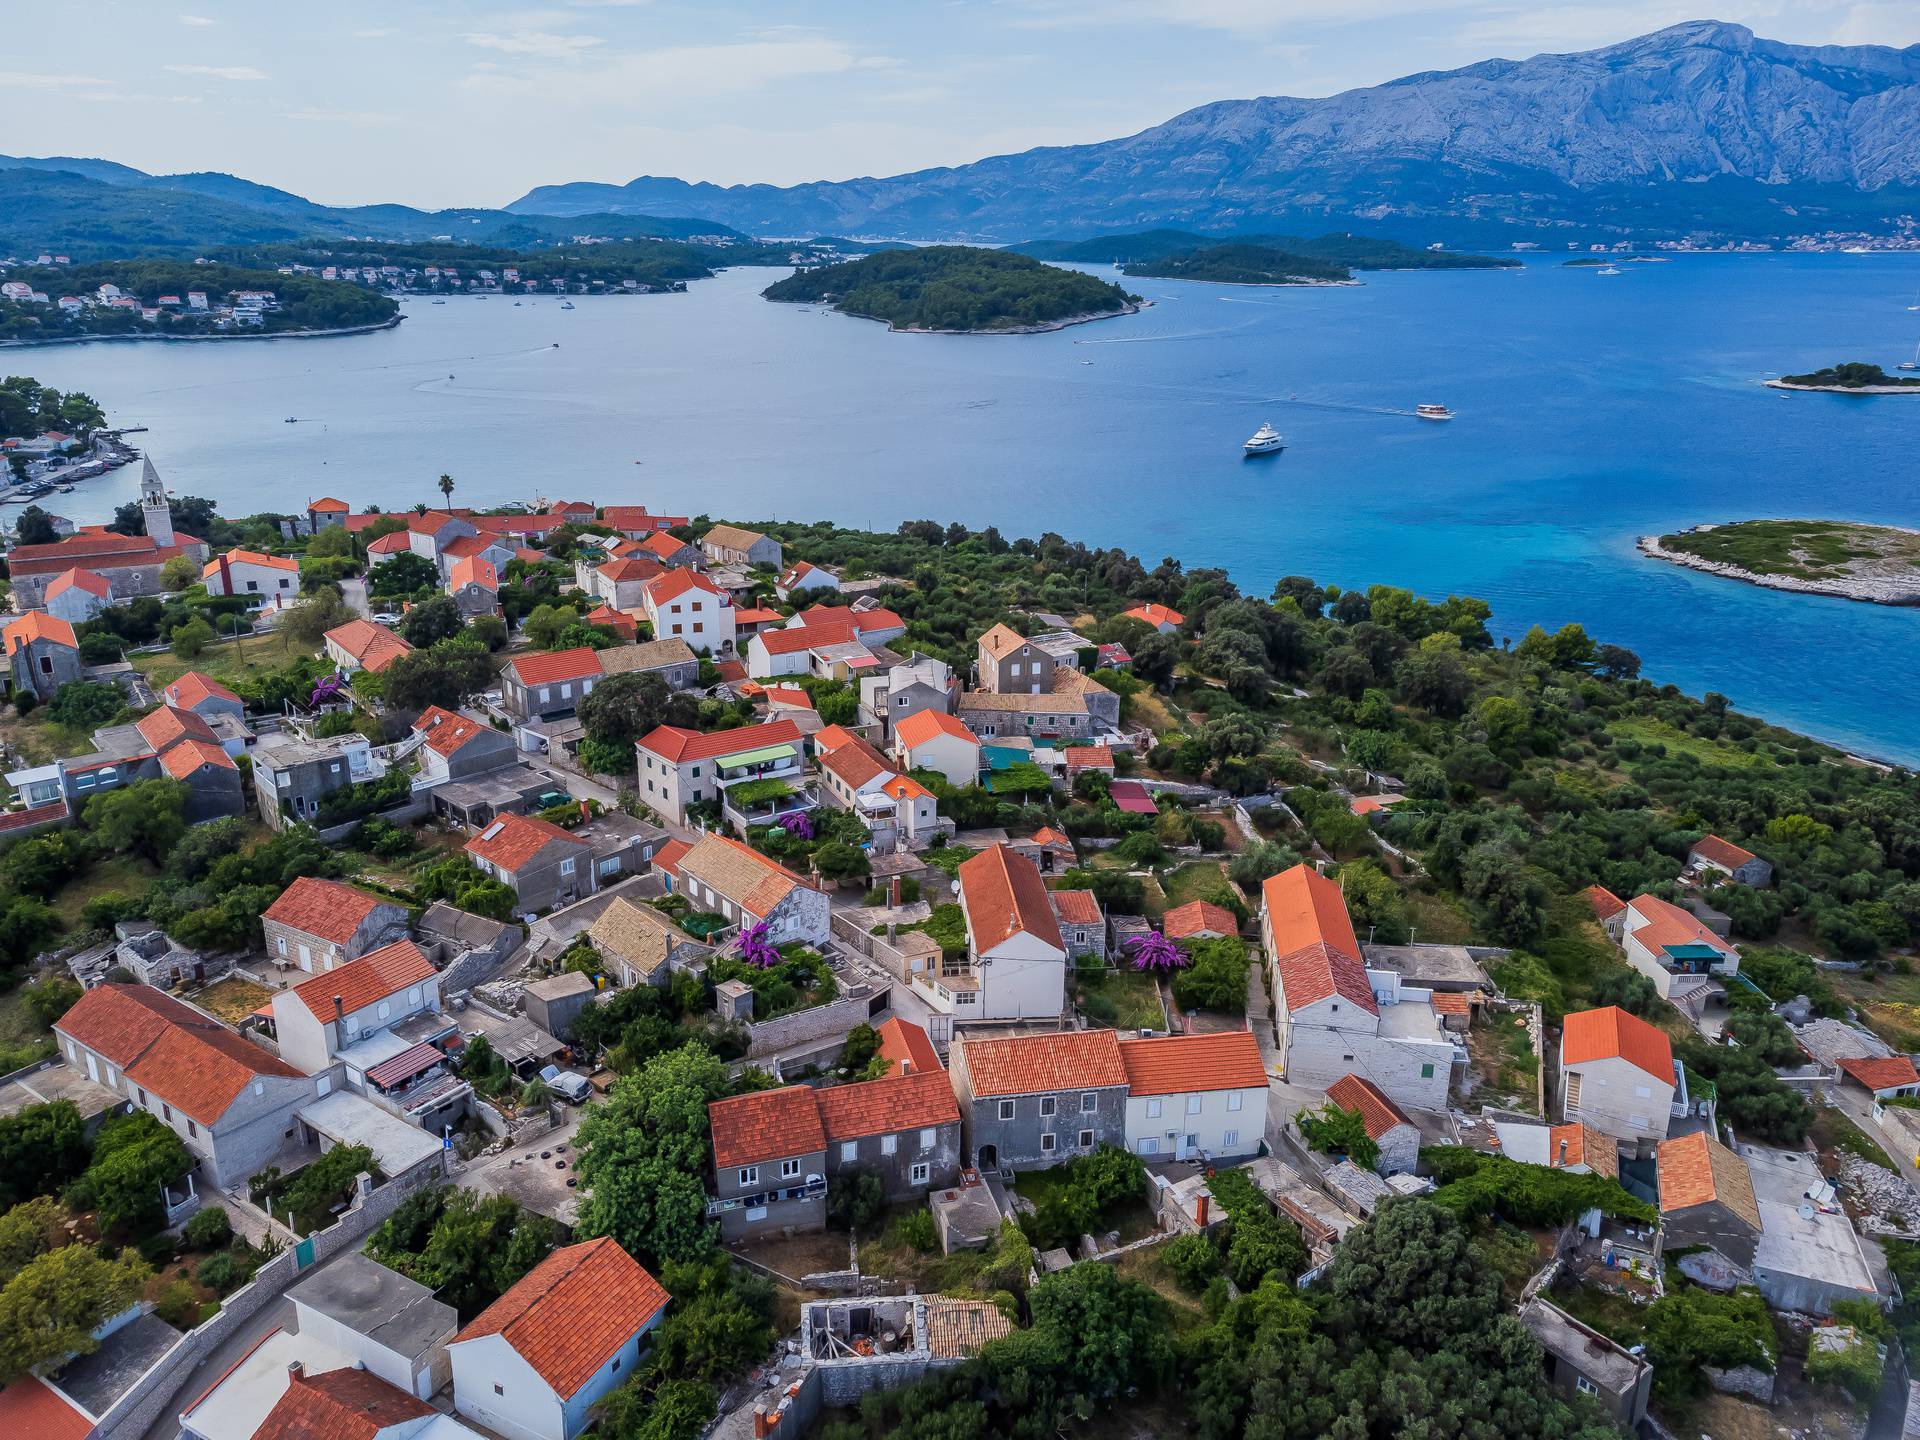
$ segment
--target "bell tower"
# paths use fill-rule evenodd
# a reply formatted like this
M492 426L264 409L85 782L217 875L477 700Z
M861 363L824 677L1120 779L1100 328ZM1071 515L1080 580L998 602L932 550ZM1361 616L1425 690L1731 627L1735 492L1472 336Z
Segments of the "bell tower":
M167 495L151 459L148 455L144 458L140 494L140 503L144 518L145 530L156 546L167 547L176 544Z

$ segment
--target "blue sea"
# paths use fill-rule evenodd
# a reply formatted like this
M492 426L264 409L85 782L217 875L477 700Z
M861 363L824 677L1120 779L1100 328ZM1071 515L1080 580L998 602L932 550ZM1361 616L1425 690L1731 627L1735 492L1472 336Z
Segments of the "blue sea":
M1643 656L1645 674L1874 756L1920 764L1920 611L1771 592L1641 558L1635 537L1701 522L1813 515L1920 526L1920 398L1783 397L1757 385L1763 375L1861 358L1892 367L1920 342L1920 256L1688 256L1606 277L1536 256L1521 271L1378 274L1353 287L1261 289L1154 280L1126 282L1153 303L1139 314L1030 337L892 335L879 325L757 298L778 272L736 269L675 296L584 299L409 301L401 328L365 337L198 345L106 344L17 353L5 365L96 395L117 422L149 425L144 443L174 491L211 497L228 514L294 509L323 494L391 509L434 500L442 471L456 478L455 503L481 505L542 495L742 518L826 518L872 528L922 516L1034 535L1045 531L1228 570L1253 593L1294 572L1348 587L1385 582L1488 599L1500 637L1572 621ZM102 519L136 487L131 467L58 501L77 520ZM1249 462L1239 444L1265 420L1286 433L1285 453ZM1453 408L1451 424L1420 423L1405 412L1428 400Z

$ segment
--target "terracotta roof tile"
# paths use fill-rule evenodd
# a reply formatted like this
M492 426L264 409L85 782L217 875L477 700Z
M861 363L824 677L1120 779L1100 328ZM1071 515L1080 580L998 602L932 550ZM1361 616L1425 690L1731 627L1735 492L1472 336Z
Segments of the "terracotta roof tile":
M891 1017L876 1028L880 1042L879 1053L895 1067L896 1073L935 1071L943 1071L937 1052L924 1028L896 1017Z
M523 686L546 685L601 675L603 671L597 652L589 647L578 647L573 649L525 654L513 659L507 667Z
M385 555L411 553L410 532L404 529L383 535L370 542L367 547L369 555Z
M1462 992L1434 991L1431 997L1432 1007L1436 1014L1467 1016L1472 1013L1472 997Z
M1076 925L1098 925L1104 922L1097 898L1092 891L1076 889L1057 889L1048 892L1056 914L1061 923Z
M351 1367L293 1379L253 1434L251 1440L373 1440L385 1429L436 1414L432 1407L368 1371Z
M1185 615L1167 606L1156 603L1147 603L1122 612L1124 616L1141 620L1145 623L1157 627L1163 624L1170 624L1177 627L1184 623Z
M457 1335L454 1344L499 1334L563 1400L571 1399L630 1340L666 1308L670 1298L660 1283L609 1237L556 1249Z
M1101 744L1068 747L1064 752L1065 766L1068 773L1091 769L1113 770L1115 766L1114 756L1110 746Z
M412 940L401 940L372 951L355 960L295 985L294 992L314 1017L326 1022L335 1016L334 998L339 996L344 1013L350 1014L423 982L436 974L433 964Z
M899 742L907 748L916 748L941 735L949 736L978 746L980 742L970 729L956 717L935 709L929 709L916 712L902 720L895 728L895 734Z
M459 558L449 569L449 586L456 590L471 585L484 590L498 591L499 585L498 574L493 562L477 556Z
M637 976L648 980L667 961L670 951L679 945L695 943L692 936L683 931L666 915L650 905L637 903L621 897L613 900L592 923L587 933L597 950L622 962Z
M356 618L326 633L324 638L338 646L370 672L378 673L402 655L410 653L412 647L400 637L384 627L367 620Z
M1057 949L1064 948L1049 896L1035 863L1006 846L996 845L966 860L958 867L957 878L966 913L969 936L977 953L989 950L1016 934L1025 933Z
M293 572L299 570L298 562L290 557L273 556L257 551L235 548L205 562L202 569L203 578L219 574L223 560L230 564L248 564L264 568Z
M1901 1055L1884 1058L1868 1057L1851 1057L1838 1059L1836 1063L1841 1070L1870 1090L1881 1091L1903 1086L1920 1085L1920 1075L1909 1055Z
M797 724L791 718L781 718L757 725L706 733L664 725L655 728L637 742L640 747L675 764L714 759L782 743L796 744L802 739Z
M213 742L186 738L170 746L160 756L160 765L173 778L183 780L204 767L237 771L237 765L221 746Z
M687 547L687 543L663 531L657 531L640 542L642 548L661 561L669 561L678 556Z
M559 841L585 851L590 848L587 843L551 822L532 816L506 814L498 817L465 844L465 851L512 873L517 873L537 856L548 844Z
M813 1091L825 1137L830 1142L958 1123L961 1116L945 1071L935 1069Z
M1569 1168L1583 1164L1593 1173L1618 1179L1618 1145L1614 1139L1577 1121L1550 1127L1548 1165L1554 1168Z
M599 567L598 574L613 582L647 581L663 573L659 562L650 557L642 557L637 555L611 561Z
M655 869L678 875L680 863L693 847L692 843L675 837L662 843L653 854L652 864Z
M1274 960L1290 1011L1337 995L1377 1016L1378 1012L1339 885L1303 864L1264 881L1263 896Z
M696 591L724 599L724 592L703 574L690 568L680 567L658 574L646 583L645 593L649 606L657 607L690 592Z
M848 743L834 747L821 761L821 768L836 777L851 789L856 790L878 777L894 774L892 765L867 742L859 737L853 737Z
M746 550L766 538L764 534L728 524L718 524L711 527L704 535L703 542L717 547Z
M766 917L791 891L806 884L798 875L735 839L715 834L705 834L672 867L682 876L691 876L734 903L757 920Z
M290 928L337 945L349 944L361 923L380 905L393 903L373 894L332 880L316 877L301 877L294 880L263 915L263 920L285 924Z
M1564 1018L1561 1042L1562 1067L1611 1058L1622 1058L1670 1088L1674 1083L1671 1043L1664 1032L1617 1006L1572 1013Z
M1131 1096L1253 1088L1265 1089L1269 1082L1257 1040L1249 1030L1237 1030L1146 1039L1123 1040L1117 1043Z
M1341 1077L1326 1089L1326 1100L1340 1109L1360 1112L1367 1137L1377 1142L1397 1126L1412 1123L1393 1101L1365 1078L1349 1073Z
M851 623L823 622L814 624L766 630L754 637L754 642L770 656L786 655L858 640L858 632Z
M1762 1224L1747 1162L1722 1144L1702 1131L1661 1142L1655 1151L1660 1213L1667 1214L1717 1200L1758 1231Z
M107 579L95 573L75 568L61 573L46 589L46 598L51 599L71 589L78 589L102 599L110 595L112 587Z
M315 501L310 501L307 508L314 513L347 513L350 508L345 502L331 496L327 496Z
M955 1039L955 1047L961 1051L974 1098L981 1099L1071 1089L1104 1088L1128 1085L1129 1078L1116 1032L1109 1030L1044 1033L993 1039Z
M1050 826L1042 826L1028 839L1028 843L1042 848L1063 850L1070 855L1074 852L1073 841L1062 832Z
M93 1421L37 1376L28 1373L0 1389L0 1434L27 1440L87 1440L93 1429Z
M1591 904L1597 919L1603 922L1622 912L1627 908L1625 903L1605 887L1595 884L1589 886L1583 893Z
M1731 871L1757 858L1753 852L1713 834L1708 834L1691 847L1692 852Z
M209 699L218 699L240 704L237 694L200 672L189 671L164 688L164 694L168 703L186 710L194 710Z
M428 708L416 718L411 727L414 732L425 734L424 746L442 756L452 756L478 735L493 733L491 727L471 718L436 705Z
M39 641L77 648L78 640L72 625L67 621L41 611L31 611L9 623L0 632L7 653L11 654L23 645Z
M1183 939L1212 932L1222 936L1236 936L1239 932L1239 922L1232 912L1218 905L1202 900L1195 900L1168 910L1163 917L1162 930L1171 939Z
M206 721L195 712L163 704L140 719L135 728L155 753L159 753L182 740L195 739L211 743L218 739Z
M826 1136L813 1089L797 1085L713 1101L708 1107L716 1170L724 1171L758 1164L778 1158L793 1158L825 1150Z

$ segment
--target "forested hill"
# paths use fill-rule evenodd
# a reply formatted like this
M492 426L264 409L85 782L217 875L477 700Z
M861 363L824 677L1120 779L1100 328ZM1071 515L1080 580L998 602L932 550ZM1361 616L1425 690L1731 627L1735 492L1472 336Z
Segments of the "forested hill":
M1339 283L1351 280L1351 272L1343 265L1309 258L1267 246L1248 244L1225 244L1131 263L1121 267L1126 275L1243 284Z
M933 246L920 249L879 252L851 261L802 271L765 289L764 298L780 302L825 303L844 313L887 322L893 328L973 333L1050 327L1083 319L1126 313L1136 301L1120 286L1013 253L960 246Z
M1076 240L1030 240L1007 247L1041 260L1124 265L1153 261L1221 245L1258 245L1306 259L1362 270L1515 268L1520 262L1514 259L1412 247L1384 238L1338 232L1311 237L1271 234L1210 236L1177 229L1099 234Z
M9 274L48 294L53 303L62 295L94 297L102 284L112 284L147 308L155 307L163 295L185 300L190 292L204 292L211 310L218 310L234 291L272 291L277 303L263 314L259 330L267 333L377 325L393 320L399 308L393 299L356 285L314 277L217 264L198 264L172 260L145 260L15 270ZM94 305L68 314L56 305L0 302L0 339L24 342L88 335L194 333L210 324L208 312L193 312L185 303L162 309L156 321L144 321L139 309Z

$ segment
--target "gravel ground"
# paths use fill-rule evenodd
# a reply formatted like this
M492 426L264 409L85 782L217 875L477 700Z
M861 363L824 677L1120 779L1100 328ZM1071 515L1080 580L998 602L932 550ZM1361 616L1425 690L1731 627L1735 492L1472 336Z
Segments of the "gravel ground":
M1920 1235L1920 1196L1896 1173L1850 1153L1842 1152L1839 1157L1839 1173L1848 1194L1858 1208L1874 1216L1890 1229Z

